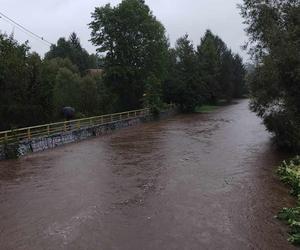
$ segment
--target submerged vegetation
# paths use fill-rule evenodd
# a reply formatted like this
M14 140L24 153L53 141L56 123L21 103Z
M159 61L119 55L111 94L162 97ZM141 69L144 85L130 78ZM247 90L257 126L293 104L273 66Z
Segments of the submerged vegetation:
M300 245L300 156L298 156L293 159L288 161L284 161L279 168L277 172L281 180L291 188L291 194L296 197L297 197L298 201L298 206L294 208L285 208L280 211L278 215L278 219L282 220L288 223L290 227L290 234L289 241L294 244Z

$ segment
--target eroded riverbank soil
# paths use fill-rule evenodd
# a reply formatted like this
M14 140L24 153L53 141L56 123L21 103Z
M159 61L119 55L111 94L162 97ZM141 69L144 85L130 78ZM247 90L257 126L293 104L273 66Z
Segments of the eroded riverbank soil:
M113 134L29 156L17 160L0 162L0 250L80 249L123 249L127 250L158 249L196 249L268 249L294 249L287 242L287 228L273 217L282 207L294 205L294 201L288 194L288 189L281 184L274 173L275 167L285 156L280 154L272 147L269 136L259 119L248 110L248 100L241 100L238 104L224 107L210 114L179 115L163 121L149 123L119 131Z

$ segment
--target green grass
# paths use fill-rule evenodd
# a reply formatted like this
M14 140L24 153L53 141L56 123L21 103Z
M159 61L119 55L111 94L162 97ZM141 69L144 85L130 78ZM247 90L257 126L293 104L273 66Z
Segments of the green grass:
M212 105L204 105L196 108L195 112L200 113L210 113L214 111L218 108L218 106Z

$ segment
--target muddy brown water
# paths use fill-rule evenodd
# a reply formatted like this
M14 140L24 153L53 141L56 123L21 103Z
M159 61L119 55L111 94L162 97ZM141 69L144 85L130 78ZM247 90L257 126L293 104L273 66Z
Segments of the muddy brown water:
M128 250L159 249L238 249L294 249L287 242L287 227L273 217L282 207L296 205L288 193L288 189L281 184L274 173L275 166L286 156L278 153L272 146L269 136L258 118L248 110L248 100L243 100L234 105L223 107L210 114L179 115L162 121L143 124L139 126L118 131L113 134L28 156L18 160L0 162L0 250L81 249L123 249Z

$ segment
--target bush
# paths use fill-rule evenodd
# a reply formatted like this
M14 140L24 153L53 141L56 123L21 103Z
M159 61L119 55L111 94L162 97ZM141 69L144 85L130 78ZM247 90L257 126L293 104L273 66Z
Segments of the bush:
M282 181L287 184L292 188L291 193L295 196L299 196L300 192L300 157L298 156L293 159L288 161L284 161L278 169L277 172L279 174L281 181Z
M284 161L279 167L277 172L281 180L292 188L291 194L298 197L299 203L296 208L283 208L279 213L277 217L279 219L286 222L290 227L290 234L289 241L294 244L300 245L300 199L299 201L300 195L300 157L298 156L293 159L288 161Z

